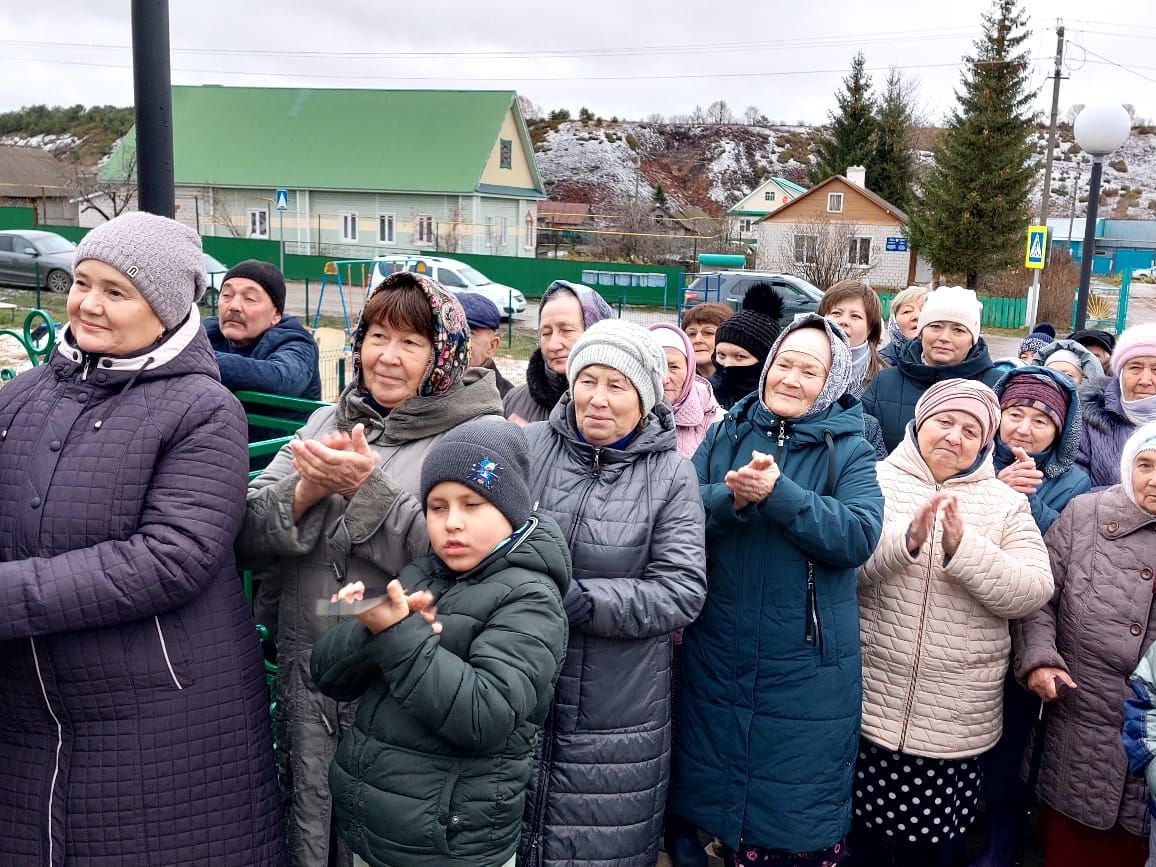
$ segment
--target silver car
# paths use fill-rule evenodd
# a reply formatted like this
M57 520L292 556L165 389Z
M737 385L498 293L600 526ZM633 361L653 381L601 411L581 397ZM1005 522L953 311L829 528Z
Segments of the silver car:
M0 285L23 287L35 287L39 279L39 285L57 293L67 293L72 285L76 244L52 232L37 230L2 230L0 234Z

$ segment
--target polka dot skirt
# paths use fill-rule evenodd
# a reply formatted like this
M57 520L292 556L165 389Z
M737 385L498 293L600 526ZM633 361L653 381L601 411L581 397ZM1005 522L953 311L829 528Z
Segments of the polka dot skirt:
M924 758L886 750L861 739L854 784L854 811L857 823L903 842L934 845L950 840L964 832L975 818L979 799L979 764L974 758L951 760Z

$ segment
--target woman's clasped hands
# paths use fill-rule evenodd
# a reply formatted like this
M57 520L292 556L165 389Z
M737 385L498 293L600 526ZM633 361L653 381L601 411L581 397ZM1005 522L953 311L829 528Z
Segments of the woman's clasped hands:
M935 494L916 510L906 533L906 544L909 552L915 558L931 534L938 515L942 519L943 529L941 541L946 558L950 559L957 551L963 535L964 527L956 495L944 492L940 492Z
M723 482L731 493L735 511L739 511L752 504L761 502L771 495L781 473L780 469L772 456L753 450L751 459L746 465L726 473Z

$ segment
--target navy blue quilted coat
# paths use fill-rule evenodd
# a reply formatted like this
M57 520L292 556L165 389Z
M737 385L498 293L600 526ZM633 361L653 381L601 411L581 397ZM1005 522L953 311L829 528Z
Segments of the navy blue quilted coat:
M279 810L259 647L234 564L233 543L244 515L246 471L245 420L239 404L220 383L211 349L195 314L159 346L135 358L92 358L63 343L46 365L27 371L0 390L0 865L108 867L281 864Z

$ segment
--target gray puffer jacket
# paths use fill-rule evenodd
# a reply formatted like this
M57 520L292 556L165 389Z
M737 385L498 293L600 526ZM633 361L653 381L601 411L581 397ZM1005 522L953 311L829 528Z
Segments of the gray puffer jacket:
M597 448L581 439L568 393L554 409L549 422L529 425L531 491L540 513L554 518L563 530L573 559L573 579L590 598L593 611L585 624L572 623L566 659L557 683L553 709L546 722L529 791L519 855L525 867L544 865L646 867L655 865L667 791L671 737L671 632L694 621L705 601L705 518L693 465L677 454L674 419L669 408L660 403L625 449Z
M1013 624L1015 675L1023 683L1038 666L1058 667L1068 672L1078 688L1052 705L1037 790L1040 798L1057 811L1090 828L1108 830L1118 824L1134 835L1147 835L1146 785L1143 777L1130 774L1121 735L1125 699L1132 695L1127 681L1156 636L1156 608L1153 604L1153 586L1156 569L1156 517L1134 505L1119 485L1073 498L1045 536L1056 586L1051 603Z
M278 641L278 749L282 783L289 800L287 843L292 864L306 867L328 864L331 804L327 780L329 766L341 736L354 720L356 703L339 703L320 694L310 676L310 655L316 639L335 622L316 613L316 602L327 598L348 578L364 580L370 588L382 589L392 576L362 559L373 554L353 547L356 540L385 532L375 505L381 501L387 476L405 490L417 496L424 456L443 435L462 423L482 415L501 415L501 402L491 370L471 369L461 383L439 397L413 397L383 417L366 401L355 384L348 387L334 406L317 410L295 438L313 439L334 430L350 431L357 422L365 424L367 441L382 458L379 467L348 503L340 495L329 495L293 523L292 506L298 476L292 467L292 453L287 445L249 486L245 522L236 546L244 566L269 565L280 590ZM416 545L396 566L396 572L425 549ZM377 558L378 568L390 565Z

